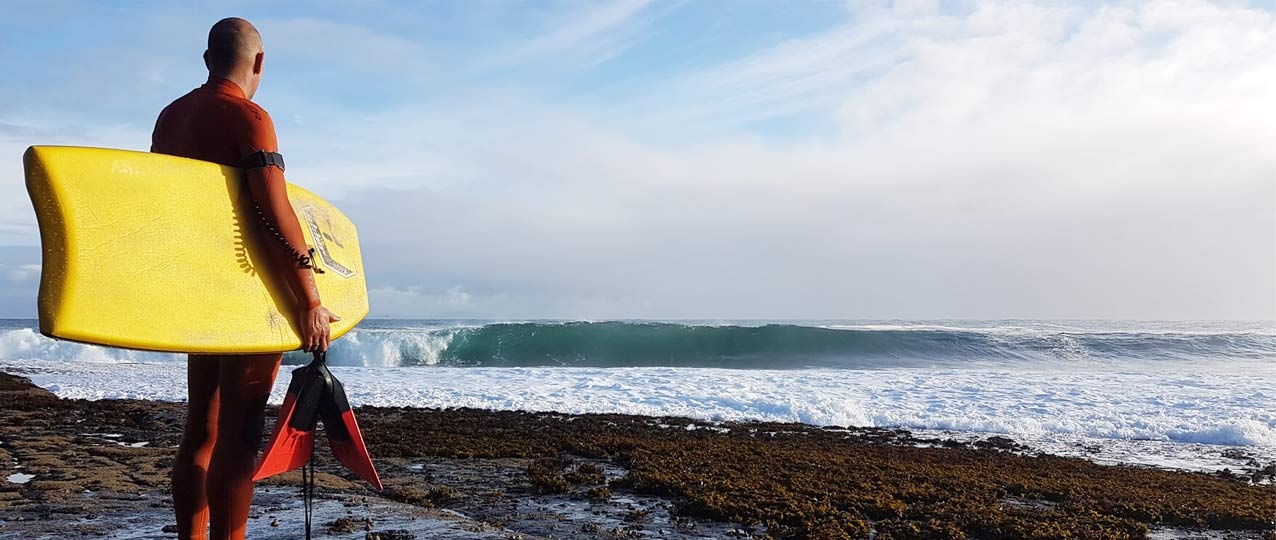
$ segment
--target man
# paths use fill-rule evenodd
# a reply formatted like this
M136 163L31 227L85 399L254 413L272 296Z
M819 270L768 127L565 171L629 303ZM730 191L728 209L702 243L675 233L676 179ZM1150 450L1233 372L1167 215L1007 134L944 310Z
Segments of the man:
M210 31L204 60L210 74L206 83L170 104L160 113L153 135L152 151L245 168L245 181L265 223L259 224L274 259L273 270L281 273L296 301L297 323L306 351L326 351L329 341L329 323L341 320L321 305L298 220L288 200L281 158L271 117L251 100L261 81L264 56L260 35L250 23L236 17L218 21ZM253 491L252 475L264 425L264 408L282 357L281 353L234 355L190 355L188 367L188 414L172 477L172 492L179 534L181 539L243 539Z

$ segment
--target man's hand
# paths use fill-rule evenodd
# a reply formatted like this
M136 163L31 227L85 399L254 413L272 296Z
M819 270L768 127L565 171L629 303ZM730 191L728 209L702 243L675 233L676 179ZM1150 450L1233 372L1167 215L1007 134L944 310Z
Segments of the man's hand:
M302 309L300 321L301 325L300 331L301 335L302 349L307 352L323 352L327 350L330 342L330 322L340 321L342 319L321 306L310 309Z

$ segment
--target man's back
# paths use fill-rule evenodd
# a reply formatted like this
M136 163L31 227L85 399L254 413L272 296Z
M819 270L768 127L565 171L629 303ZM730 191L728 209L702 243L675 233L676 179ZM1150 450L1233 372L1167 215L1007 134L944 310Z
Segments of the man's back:
M328 346L329 322L340 319L322 307L310 266L301 226L289 201L273 123L265 111L250 101L260 83L264 54L259 34L246 20L232 18L220 20L210 31L205 63L209 70L208 82L171 103L160 114L153 133L152 152L218 163L239 169L249 201L261 219L258 233L271 232L278 242L269 242L272 263L266 266L286 282L294 295L297 327L307 350L324 351ZM187 415L181 444L174 459L172 479L173 505L179 536L186 539L242 540L245 534L252 499L255 458L264 427L264 408L282 357L281 353L212 356L192 354L188 360Z
M277 141L272 120L265 111L245 97L242 89L234 82L223 79L215 79L177 99L160 113L152 138L152 152L208 161L239 168L246 157L258 151L277 152Z

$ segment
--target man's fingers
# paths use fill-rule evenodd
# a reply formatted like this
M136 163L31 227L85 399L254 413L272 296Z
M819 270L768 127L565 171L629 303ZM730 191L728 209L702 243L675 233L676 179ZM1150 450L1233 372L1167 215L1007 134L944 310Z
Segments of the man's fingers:
M330 322L341 321L340 317L323 308L308 312L305 323L305 330L302 337L303 347L307 352L323 352L328 350L331 340L331 333Z

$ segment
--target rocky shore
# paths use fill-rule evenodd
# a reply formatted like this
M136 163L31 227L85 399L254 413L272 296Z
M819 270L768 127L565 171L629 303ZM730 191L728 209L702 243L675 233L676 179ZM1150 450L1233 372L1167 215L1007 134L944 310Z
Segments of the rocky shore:
M681 418L363 407L355 411L388 489L377 494L326 459L320 461L317 538L358 538L749 538L826 539L1203 538L1276 539L1276 464L1253 463L1248 469L1209 474L1094 464L1086 460L1042 455L999 436L970 442L919 438L906 431L760 423L711 424ZM0 484L0 538L171 538L171 503L165 492L183 413L183 404L132 400L64 401L16 376L0 374L0 457L6 481ZM259 486L250 527L250 538L300 538L299 475L292 473Z

